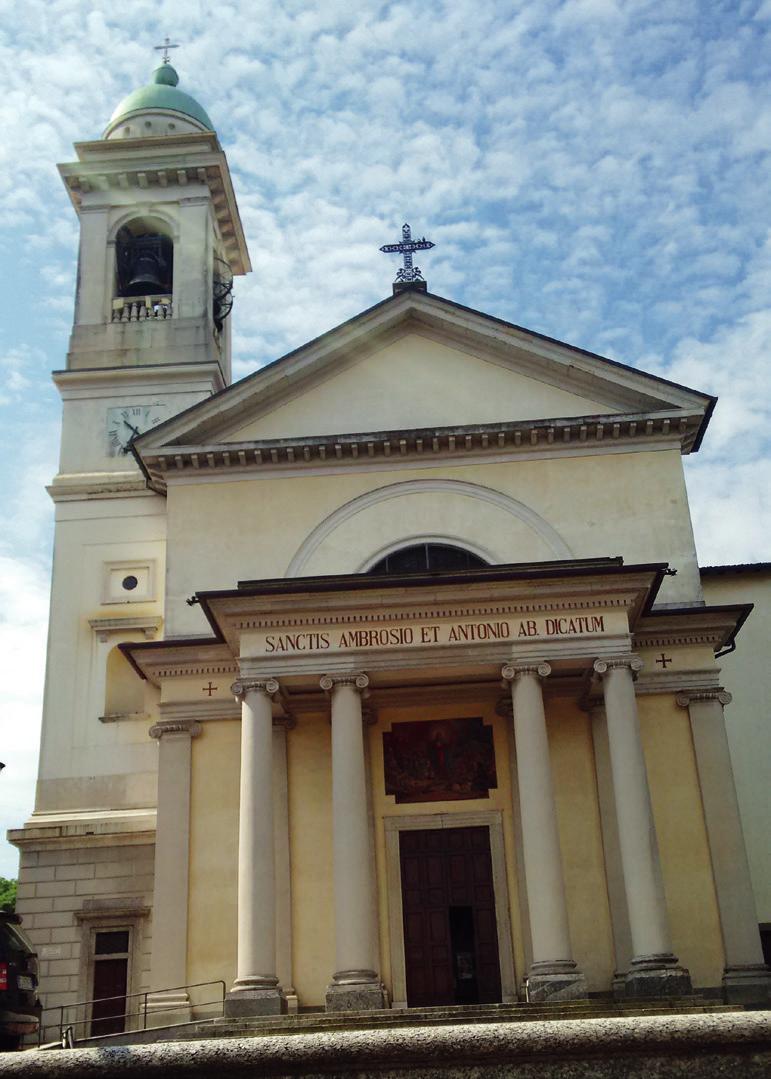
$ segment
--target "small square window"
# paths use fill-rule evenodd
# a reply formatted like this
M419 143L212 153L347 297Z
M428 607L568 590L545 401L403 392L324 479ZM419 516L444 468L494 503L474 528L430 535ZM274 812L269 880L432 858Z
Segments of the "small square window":
M142 562L125 561L104 563L102 603L111 604L146 602L155 598L155 561L150 560Z

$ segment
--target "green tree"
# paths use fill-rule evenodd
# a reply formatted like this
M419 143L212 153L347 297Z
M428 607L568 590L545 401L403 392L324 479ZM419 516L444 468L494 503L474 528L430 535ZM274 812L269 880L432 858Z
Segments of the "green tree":
M15 907L17 888L17 880L0 877L0 909L7 911L14 911Z

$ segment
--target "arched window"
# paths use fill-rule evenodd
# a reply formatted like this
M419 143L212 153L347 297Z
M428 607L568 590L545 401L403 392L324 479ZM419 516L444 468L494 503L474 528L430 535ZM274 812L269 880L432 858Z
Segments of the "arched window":
M370 568L367 572L373 575L393 575L414 572L454 571L471 569L486 566L486 562L478 556L462 548L445 544L433 543L422 543L402 548L387 555Z

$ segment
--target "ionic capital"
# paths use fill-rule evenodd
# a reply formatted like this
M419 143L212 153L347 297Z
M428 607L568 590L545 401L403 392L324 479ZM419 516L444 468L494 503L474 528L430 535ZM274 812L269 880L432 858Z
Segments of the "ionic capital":
M618 656L603 657L596 660L593 665L594 671L602 678L608 671L616 669L628 669L634 679L644 665L642 660L639 656L632 654L626 654Z
M364 672L351 672L350 673L332 674L325 674L320 679L320 687L324 692L329 693L336 687L345 686L350 686L354 688L363 695L365 695L369 685L369 678Z
M675 699L678 706L685 708L689 707L693 703L712 701L717 701L723 706L730 704L732 700L732 695L721 687L714 687L714 688L687 690L682 691L677 694Z
M149 736L158 740L162 739L164 735L171 734L186 734L191 738L197 737L201 733L202 729L201 724L193 720L177 720L173 721L163 721L152 726L149 730Z
M504 684L508 682L513 682L525 675L534 675L540 678L544 678L549 676L551 672L551 667L549 663L544 660L531 660L504 664L501 670L501 674Z
M280 687L277 680L270 678L256 679L246 678L235 681L231 686L231 691L236 699L241 704L249 692L260 692L266 694L271 700L278 694Z

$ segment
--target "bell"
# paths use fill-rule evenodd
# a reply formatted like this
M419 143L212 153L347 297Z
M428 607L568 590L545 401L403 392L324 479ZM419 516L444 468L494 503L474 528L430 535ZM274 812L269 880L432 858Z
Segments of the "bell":
M131 268L127 288L129 295L151 295L163 292L163 280L160 269L158 257L149 252L139 252Z
M156 295L170 293L172 284L173 246L171 239L160 235L144 235L135 237L130 235L120 239L118 246L118 269L120 294L127 297Z

